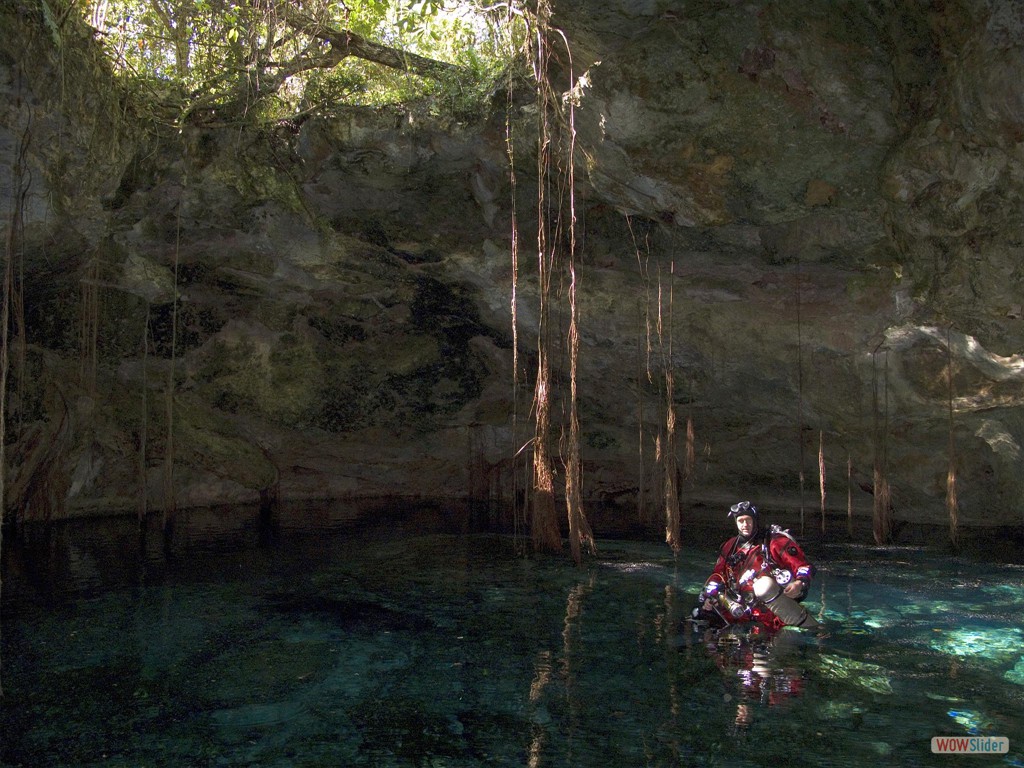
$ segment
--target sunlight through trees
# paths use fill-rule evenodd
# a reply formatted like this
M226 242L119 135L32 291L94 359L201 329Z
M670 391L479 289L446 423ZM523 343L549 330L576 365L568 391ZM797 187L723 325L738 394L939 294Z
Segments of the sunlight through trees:
M380 105L398 103L429 102L431 109L458 117L481 113L521 50L524 32L519 16L508 13L505 5L485 6L472 0L448 3L441 0L356 0L294 4L272 0L238 3L227 0L95 0L80 7L109 58L113 71L176 121L215 122L245 118L281 119L305 113L329 110L335 104Z

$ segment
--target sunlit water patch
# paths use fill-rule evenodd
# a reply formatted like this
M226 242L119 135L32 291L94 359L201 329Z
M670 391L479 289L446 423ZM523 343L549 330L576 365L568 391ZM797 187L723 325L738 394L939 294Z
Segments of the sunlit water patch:
M996 662L1017 657L1020 651L1024 634L1020 628L969 626L945 632L942 636L933 640L932 647L944 653L960 657L979 657Z
M186 545L170 551L126 537L118 548L78 527L73 542L54 541L4 574L2 766L549 766L978 765L979 758L931 755L931 736L975 734L1009 737L1011 754L981 758L987 764L1020 765L1024 741L1024 657L1021 653L1024 570L933 555L921 548L807 547L819 570L805 606L825 625L817 632L786 630L774 636L707 632L686 620L715 557L715 542L674 555L658 542L601 541L598 554L576 568L567 557L525 557L523 542L513 537L444 530L425 533L421 524L351 527L345 514L326 513L315 530L295 524L267 532L223 522L220 537L191 533ZM59 554L74 549L74 563Z

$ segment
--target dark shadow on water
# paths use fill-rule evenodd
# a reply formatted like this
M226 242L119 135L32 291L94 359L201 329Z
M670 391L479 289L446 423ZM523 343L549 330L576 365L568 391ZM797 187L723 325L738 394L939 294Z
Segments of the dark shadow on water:
M178 511L173 524L164 530L160 513L154 513L141 526L133 516L106 517L24 525L5 534L3 541L3 597L8 609L25 599L50 599L67 590L73 593L158 582L170 574L190 571L203 556L217 555L228 568L233 561L238 568L281 557L314 558L344 536L376 542L432 534L516 533L512 510L487 504L431 500L377 499L372 500L219 507ZM765 522L778 523L796 535L813 559L823 557L830 546L860 546L868 560L902 547L919 547L932 552L992 563L1024 563L1024 527L963 529L959 547L952 549L945 528L902 523L893 544L878 548L871 539L870 520L856 520L852 538L847 532L845 519L830 519L825 534L820 531L820 521L809 514L802 525L797 513L764 514ZM636 511L615 505L593 504L588 511L601 553L601 539L662 542L665 528L660 521L640 521ZM697 508L683 513L682 538L685 547L712 553L734 530L720 511Z

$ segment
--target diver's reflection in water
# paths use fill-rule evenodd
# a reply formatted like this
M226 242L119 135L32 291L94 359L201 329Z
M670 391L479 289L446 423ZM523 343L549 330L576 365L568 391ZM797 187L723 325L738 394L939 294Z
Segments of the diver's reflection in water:
M745 728L752 722L757 705L774 706L801 694L803 686L802 670L795 662L800 647L797 634L789 631L774 633L761 631L756 627L750 630L738 631L734 629L706 630L702 637L705 649L714 662L723 672L735 674L738 685L735 724L737 728Z

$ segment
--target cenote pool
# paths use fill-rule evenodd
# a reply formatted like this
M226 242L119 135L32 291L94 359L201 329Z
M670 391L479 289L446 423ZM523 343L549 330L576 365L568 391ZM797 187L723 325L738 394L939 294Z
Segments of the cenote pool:
M1024 566L979 563L920 547L877 548L804 542L819 570L807 604L826 627L820 632L785 631L769 642L733 635L705 638L685 621L727 529L676 556L658 541L602 540L598 555L576 569L566 557L525 556L518 536L479 533L462 518L408 509L367 523L340 509L320 509L267 525L235 512L182 514L170 542L152 534L141 539L133 521L74 522L32 534L4 554L0 762L4 766L451 766L1024 766ZM933 755L931 738L944 735L1007 736L1009 754Z

